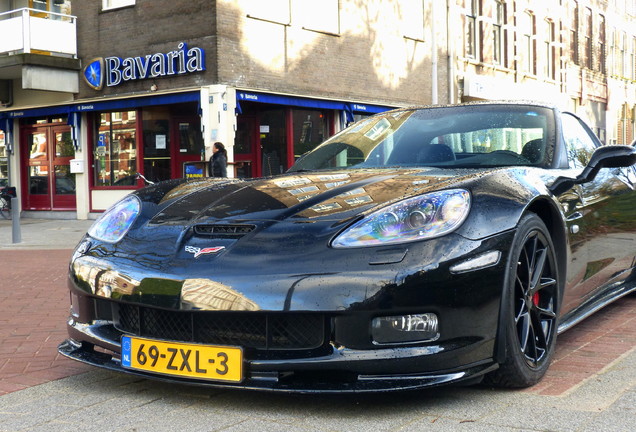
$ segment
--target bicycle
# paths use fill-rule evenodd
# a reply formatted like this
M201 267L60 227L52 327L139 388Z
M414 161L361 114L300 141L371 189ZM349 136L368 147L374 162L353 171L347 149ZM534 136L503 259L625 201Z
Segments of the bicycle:
M6 186L0 189L0 215L5 219L11 219L11 199L16 196L15 187Z

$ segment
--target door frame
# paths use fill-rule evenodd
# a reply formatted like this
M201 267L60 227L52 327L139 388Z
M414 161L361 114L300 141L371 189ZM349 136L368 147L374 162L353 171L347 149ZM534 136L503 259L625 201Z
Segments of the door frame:
M70 166L70 161L75 156L56 156L56 133L71 133L71 127L64 123L54 123L44 125L37 124L35 125L21 126L20 133L21 150L20 152L22 160L20 177L22 190L21 197L23 210L40 210L44 211L59 210L77 210L76 194L56 194L56 167L63 166ZM34 166L47 166L47 194L30 194L30 169ZM28 136L36 133L44 133L46 138L47 158L36 163L31 161L31 150L27 144L29 143Z

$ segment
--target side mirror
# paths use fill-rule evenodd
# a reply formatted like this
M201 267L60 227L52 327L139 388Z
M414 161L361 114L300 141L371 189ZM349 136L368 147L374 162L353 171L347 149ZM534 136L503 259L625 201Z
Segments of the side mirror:
M601 168L613 168L628 167L636 164L636 147L624 145L612 145L597 148L594 152L588 164L576 178L558 177L550 188L553 194L559 195L569 189L575 184L582 184L593 180L599 172Z

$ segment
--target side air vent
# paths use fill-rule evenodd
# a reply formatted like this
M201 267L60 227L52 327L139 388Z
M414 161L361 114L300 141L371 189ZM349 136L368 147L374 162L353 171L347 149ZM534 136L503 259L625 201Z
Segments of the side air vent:
M204 224L200 225L196 225L193 227L195 235L216 238L239 238L249 233L255 229L255 225L229 224Z

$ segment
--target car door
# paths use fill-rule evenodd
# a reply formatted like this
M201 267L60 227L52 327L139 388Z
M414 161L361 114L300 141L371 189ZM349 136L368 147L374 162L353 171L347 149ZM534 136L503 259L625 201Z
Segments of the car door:
M566 211L566 217L571 254L566 279L567 286L562 307L563 316L573 310L600 290L623 281L629 276L633 268L636 240L636 192L634 191L636 179L632 166L628 168L602 168L594 180L574 187L559 198ZM589 129L576 117L564 112L562 124L564 140L567 148L569 167L573 172L573 177L579 174L589 161L592 154L599 144Z

